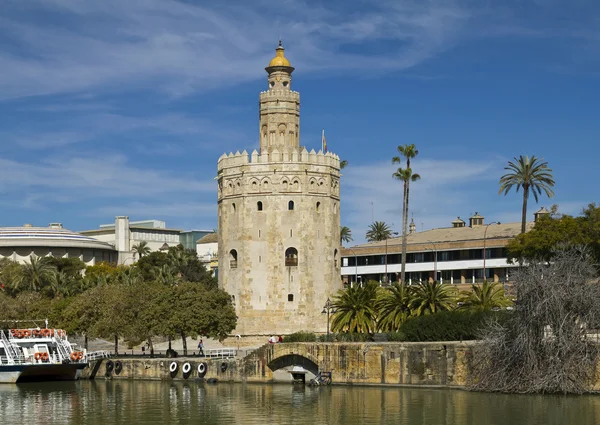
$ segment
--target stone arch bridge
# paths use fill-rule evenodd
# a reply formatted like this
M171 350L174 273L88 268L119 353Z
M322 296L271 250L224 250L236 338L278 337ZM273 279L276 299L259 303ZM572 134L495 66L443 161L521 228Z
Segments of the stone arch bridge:
M428 343L316 343L289 343L269 344L259 348L240 360L236 368L239 375L234 380L253 382L266 382L273 381L273 374L283 369L299 366L316 375L319 371L332 372L333 383L430 385L453 386L464 386L467 381L469 357L473 344L454 342Z

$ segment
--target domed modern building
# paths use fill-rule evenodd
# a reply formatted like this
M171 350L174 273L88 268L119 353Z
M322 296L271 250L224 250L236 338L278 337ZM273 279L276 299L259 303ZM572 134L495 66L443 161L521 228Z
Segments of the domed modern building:
M117 252L111 244L64 229L60 223L52 223L47 227L34 227L29 224L19 227L8 227L0 228L0 258L7 258L22 263L26 262L32 254L39 257L50 256L58 258L78 258L90 267L98 262L116 262Z

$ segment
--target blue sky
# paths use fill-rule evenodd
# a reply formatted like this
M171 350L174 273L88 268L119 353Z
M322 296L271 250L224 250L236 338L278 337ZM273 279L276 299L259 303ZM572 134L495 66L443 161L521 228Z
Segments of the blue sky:
M576 214L589 202L599 201L595 182L599 180L600 17L600 4L593 0L420 0L235 2L83 0L0 0L0 226L60 222L72 230L91 229L113 220L115 215L129 215L131 219L163 218L171 228L216 228L216 160L224 152L258 148L258 92L267 88L265 68L282 36L287 56L296 68L292 87L301 93L301 145L319 149L321 129L325 129L329 149L350 162L342 180L342 223L352 229L356 243L362 241L370 220L384 220L400 231L402 187L390 177L394 169L390 162L398 144L415 143L420 151L413 167L423 178L411 188L411 211L419 230L448 225L457 215L466 218L477 211L491 221L520 221L521 194L498 195L498 180L508 159L522 154L543 157L554 171L556 198L530 204L530 214L542 205L559 204L562 212Z

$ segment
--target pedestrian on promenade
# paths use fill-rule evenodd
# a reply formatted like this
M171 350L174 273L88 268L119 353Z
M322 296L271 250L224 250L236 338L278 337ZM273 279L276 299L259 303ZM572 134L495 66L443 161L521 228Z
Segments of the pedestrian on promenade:
M201 338L198 344L199 355L204 356L203 345L203 341Z

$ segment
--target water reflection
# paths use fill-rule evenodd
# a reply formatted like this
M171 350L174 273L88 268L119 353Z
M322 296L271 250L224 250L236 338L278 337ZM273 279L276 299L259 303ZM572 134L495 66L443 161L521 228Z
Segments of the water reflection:
M310 388L290 385L228 384L208 385L195 382L144 382L99 380L67 383L49 383L0 386L0 424L39 423L64 424L186 424L191 423L218 424L381 424L427 424L444 425L465 424L518 425L547 424L600 425L600 397L518 396L472 393L462 391L401 388L351 387Z

